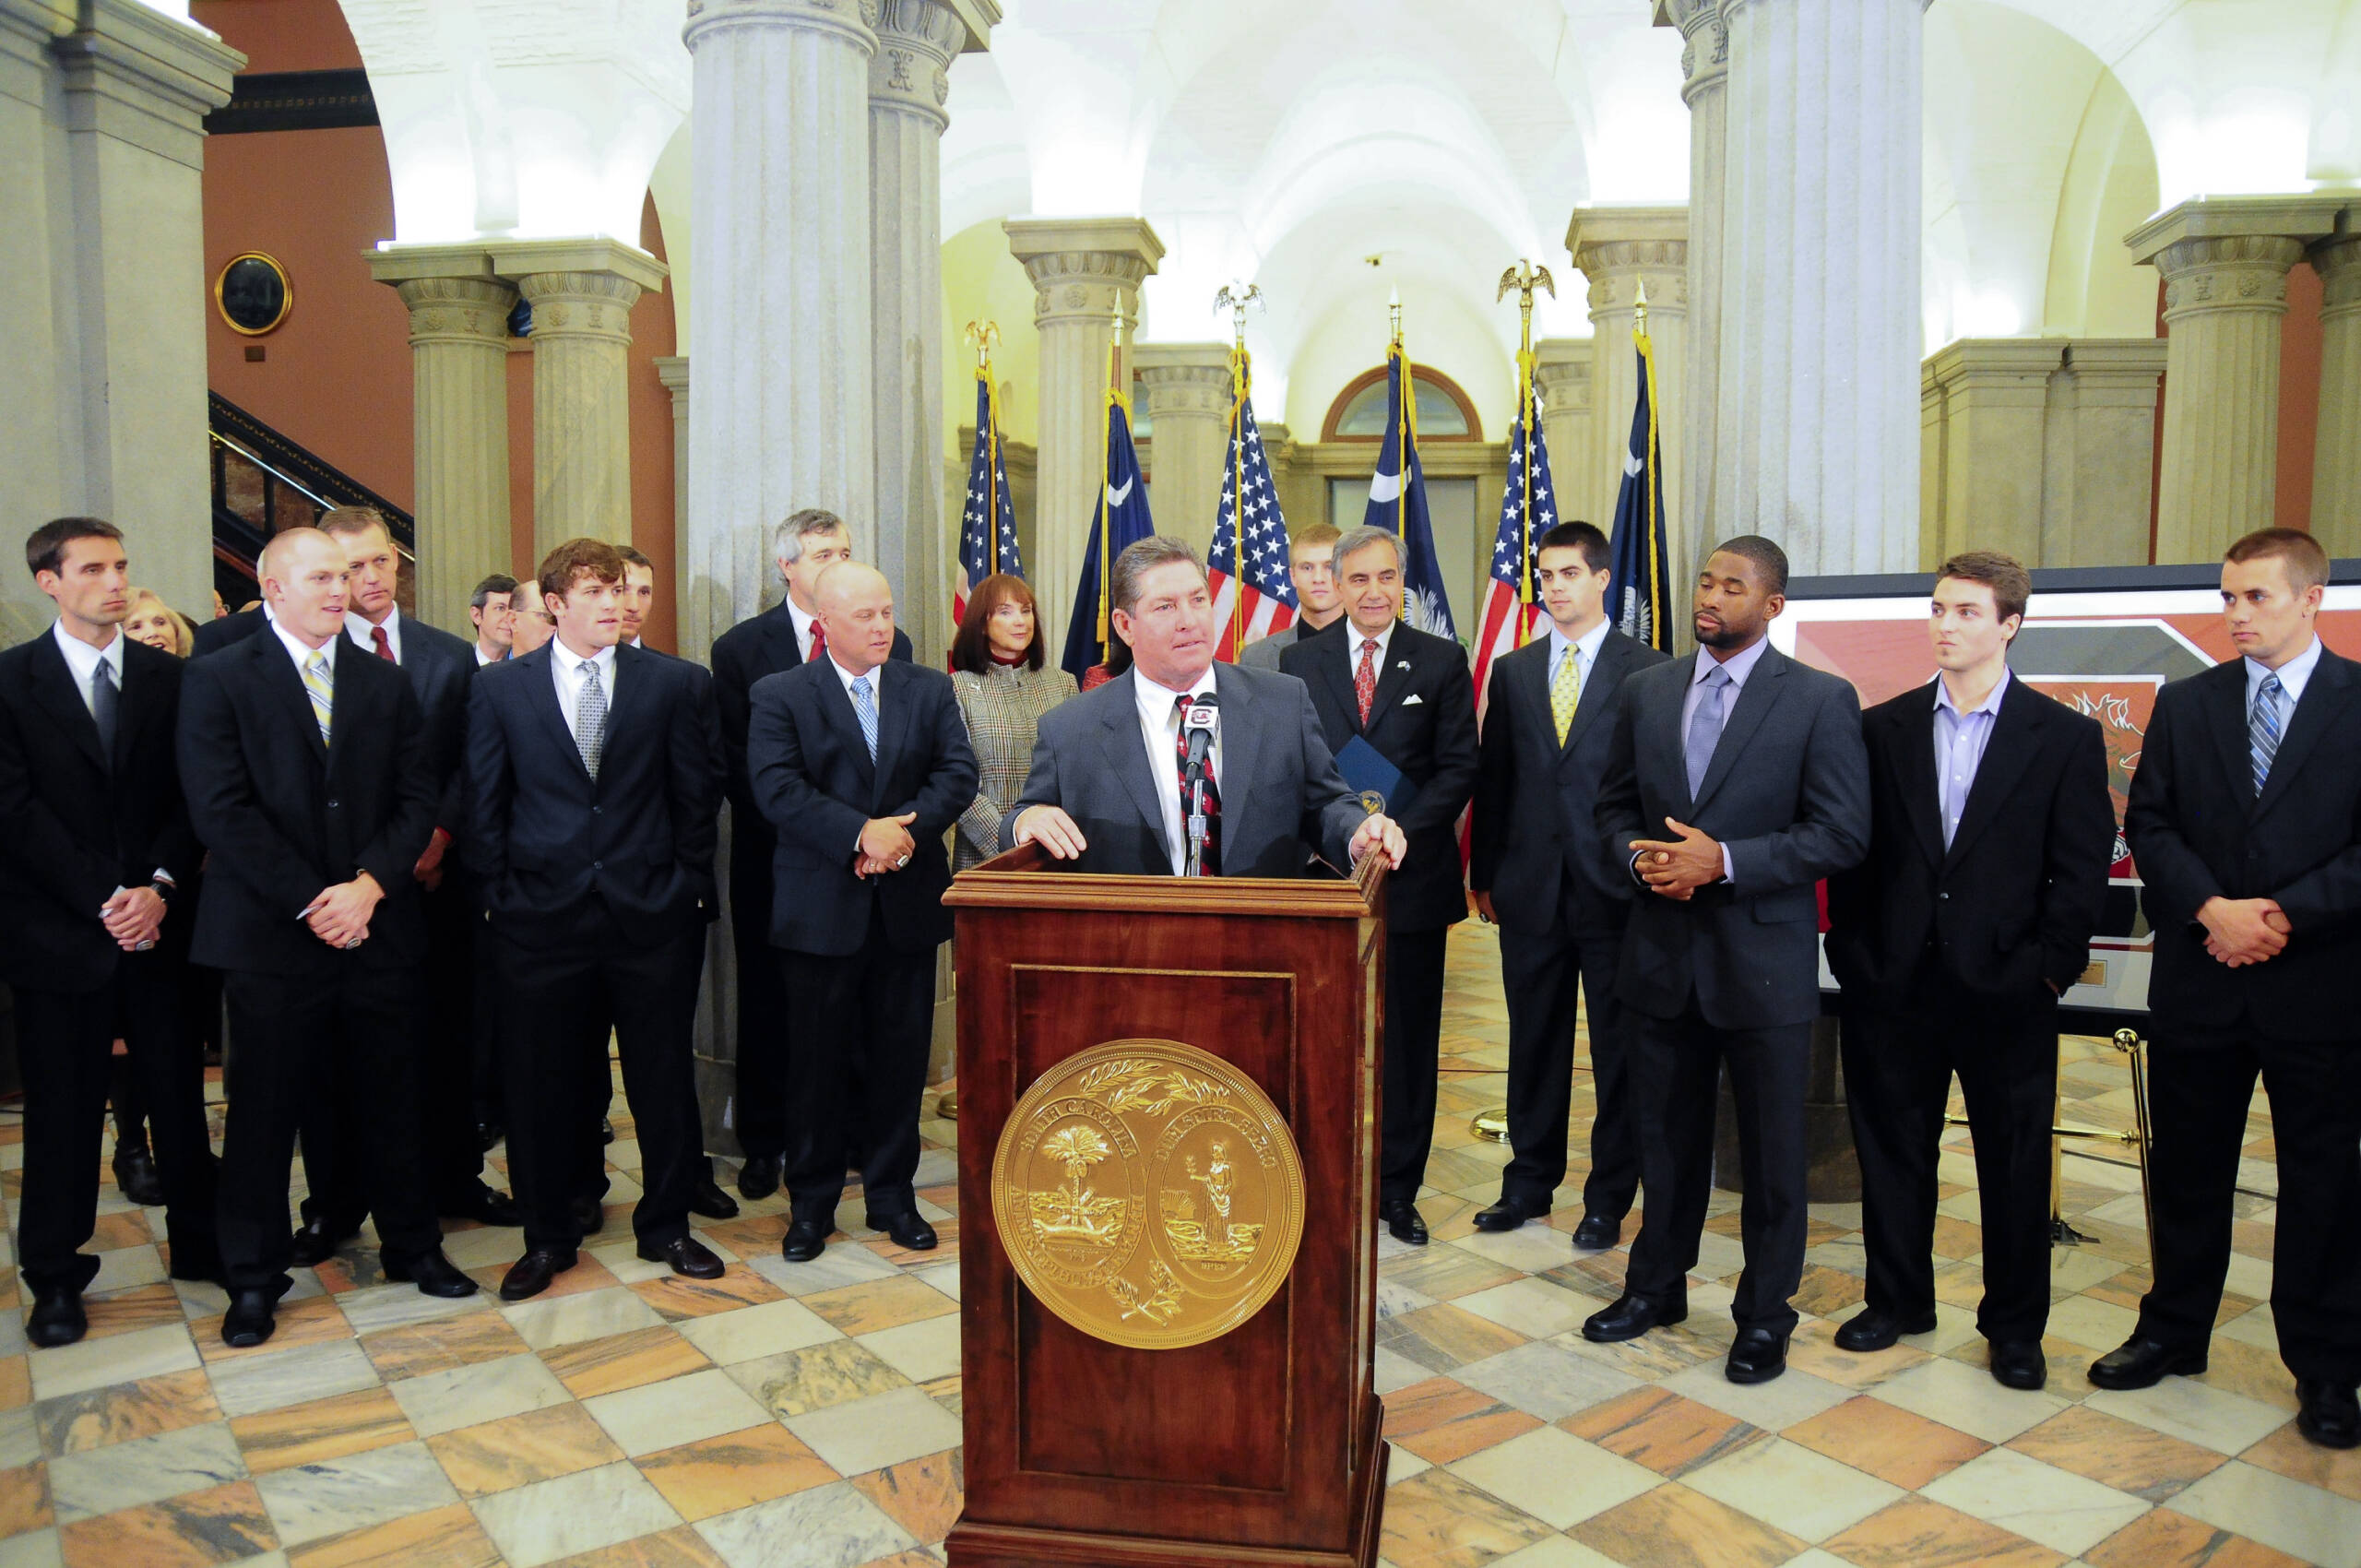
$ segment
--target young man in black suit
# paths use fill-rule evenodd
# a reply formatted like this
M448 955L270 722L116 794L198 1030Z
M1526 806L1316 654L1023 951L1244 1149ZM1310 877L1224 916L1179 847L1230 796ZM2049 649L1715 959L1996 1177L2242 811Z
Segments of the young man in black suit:
M752 794L746 756L753 685L765 677L801 666L826 646L814 596L818 576L852 555L849 532L835 513L807 507L789 516L775 531L774 558L786 593L780 604L735 625L714 642L711 661L730 809L730 887L738 985L737 1132L744 1157L739 1178L740 1192L750 1201L768 1197L780 1184L788 1132L785 1121L790 1035L777 950L769 942L776 835ZM907 661L913 657L909 638L896 629L891 657Z
M583 538L558 546L541 564L538 588L557 626L554 640L531 653L478 671L467 729L471 809L465 850L482 888L508 1003L518 1010L505 1064L511 1172L524 1214L526 1252L500 1287L507 1301L535 1296L576 1262L582 1236L599 1229L605 1181L589 1063L603 1063L612 1031L643 1154L643 1194L633 1218L639 1256L695 1278L718 1277L721 1261L689 1234L689 1201L702 1127L694 1075L692 1036L706 926L717 913L713 873L720 776L710 676L685 661L618 645L623 564L612 545Z
M1977 1317L1994 1378L2010 1388L2036 1389L2047 1381L2041 1341L2049 1308L2050 1134L2057 1087L2057 1001L2085 968L2114 854L2115 823L2100 725L2013 679L2007 659L2032 589L2029 573L2010 555L1977 550L1945 562L1932 591L1929 629L1940 676L1865 712L1862 724L1871 775L1871 842L1866 860L1829 881L1828 962L1844 990L1843 1057L1849 1111L1861 1167L1868 1269L1867 1309L1836 1331L1840 1348L1871 1352L1936 1326L1932 1238L1938 1196L1937 1160L1951 1079L1958 1074L1972 1125L1981 1207L1985 1294Z
M1768 625L1783 608L1788 566L1783 550L1761 536L1739 536L1719 546L1698 574L1691 612L1698 653L1630 677L1599 797L1598 820L1639 888L1621 954L1617 993L1631 1023L1641 1105L1645 1217L1632 1245L1623 1296L1583 1326L1593 1342L1620 1342L1686 1316L1685 1272L1694 1265L1711 1182L1716 1087L1726 1066L1734 1094L1745 1182L1741 1218L1746 1264L1732 1307L1738 1330L1725 1365L1730 1382L1756 1384L1783 1374L1807 1232L1804 1112L1812 1020L1819 1015L1817 881L1858 862L1869 840L1869 798L1857 698L1849 683L1771 648Z
M1473 814L1470 883L1480 915L1500 926L1503 991L1509 1012L1508 1121L1513 1157L1503 1172L1500 1200L1475 1216L1477 1229L1501 1232L1547 1215L1566 1169L1578 981L1587 1013L1596 1105L1582 1221L1574 1232L1574 1247L1595 1251L1613 1247L1640 1182L1639 1131L1614 978L1634 890L1623 860L1596 826L1596 801L1626 675L1667 661L1667 656L1611 628L1605 613L1611 579L1608 540L1592 524L1571 520L1552 526L1537 540L1536 579L1547 618L1544 634L1496 661L1490 677Z
M99 518L64 517L35 529L26 542L29 569L59 610L52 630L0 655L0 814L11 826L0 838L0 974L14 992L24 1095L24 1176L18 1258L33 1303L25 1333L36 1347L75 1343L88 1329L80 1297L100 1262L77 1251L95 1228L100 1149L113 1042L124 1039L148 1109L165 1191L175 1278L218 1278L214 1190L197 1043L183 1031L179 999L185 945L162 932L177 888L194 876L201 852L185 816L173 752L183 671L180 660L133 640L119 629L129 612L127 556L119 529Z
M747 757L753 795L778 836L771 940L779 950L789 1004L812 1026L789 1061L787 1182L792 1207L781 1251L789 1262L810 1261L823 1251L845 1182L847 1137L860 1153L867 1224L908 1249L932 1249L938 1238L917 1210L913 1179L920 1150L917 1124L930 1044L936 949L953 934L953 919L940 900L951 879L943 837L974 799L979 774L949 676L891 657L896 636L890 584L872 567L843 562L821 578L815 600L826 636L825 652L795 670L765 678L753 689Z
M2088 1369L2099 1387L2131 1390L2203 1371L2230 1253L2235 1188L2257 1073L2268 1092L2279 1178L2271 1306L2282 1357L2296 1379L2297 1426L2311 1443L2336 1449L2361 1443L2361 1033L2351 993L2361 949L2361 666L2324 648L2315 630L2330 564L2310 534L2274 528L2245 536L2228 550L2220 582L2227 632L2240 657L2159 691L2130 793L2125 823L2155 943L2148 1001L2154 1018L2150 1089L2157 1159L2150 1172L2155 1274L2131 1338Z
M192 823L212 856L192 958L222 968L232 1034L219 1232L231 1297L221 1335L233 1347L267 1339L293 1248L286 1218L290 1158L298 1124L331 1092L362 1099L350 1118L369 1141L357 1155L389 1278L414 1280L426 1294L463 1297L477 1288L445 1260L419 1157L416 1005L427 938L413 870L432 834L436 806L432 761L415 696L400 671L363 654L343 636L350 568L343 546L316 529L295 528L272 538L259 565L273 619L266 632L186 668L178 750Z
M1397 535L1365 526L1342 534L1333 552L1333 571L1347 613L1337 623L1282 652L1280 670L1305 682L1331 750L1342 754L1356 738L1400 771L1406 802L1386 802L1408 846L1403 867L1388 881L1380 1214L1395 1240L1424 1246L1429 1237L1415 1204L1432 1140L1446 940L1451 926L1467 918L1455 826L1476 787L1478 746L1472 683L1465 653L1456 643L1403 624L1403 556Z

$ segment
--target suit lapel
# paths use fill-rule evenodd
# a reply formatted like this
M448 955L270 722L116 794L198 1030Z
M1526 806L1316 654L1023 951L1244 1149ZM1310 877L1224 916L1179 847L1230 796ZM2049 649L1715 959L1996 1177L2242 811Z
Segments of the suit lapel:
M1220 768L1216 784L1221 792L1224 844L1247 842L1244 826L1259 810L1253 783L1259 761L1260 731L1252 684L1230 666L1215 665L1216 690L1220 701ZM1290 809L1299 808L1299 802L1290 802Z
M1368 722L1361 727L1364 731L1374 726L1406 692L1415 677L1414 640L1406 635L1408 628L1397 625L1381 654L1377 671L1378 678ZM1353 651L1353 636L1348 634L1347 640L1349 658ZM1347 685L1350 686L1350 671L1348 667Z
M2038 746L2042 720L2040 698L2011 677L1987 741L1952 841L1942 864L1954 867L1982 832L1989 826L2023 774ZM1918 749L1932 770L1932 711L1929 703L1928 742Z
M1898 736L1894 765L1905 809L1919 844L1931 863L1941 864L1946 855L1941 835L1940 786L1932 755L1934 728L1932 691L1926 691L1925 701L1912 703L1893 723Z
M2293 777L2321 737L2347 707L2351 666L2324 647L2266 775L2263 790L2254 804L2253 816L2258 819L2284 796Z
M331 759L329 744L322 740L316 717L304 681L284 644L272 627L266 626L245 640L249 657L262 666L265 683L271 688L282 707L297 719L300 732L304 735L317 762L325 773ZM342 671L341 656L332 668L330 726L333 734L346 720L334 674Z
M103 772L111 770L102 751L96 723L74 680L71 670L54 639L54 633L42 633L32 652L34 694L38 701L92 763ZM118 741L125 728L119 712Z
M1314 665L1356 734L1363 731L1358 720L1358 708L1351 668L1352 649L1349 629L1336 633L1336 626L1349 624L1340 621L1314 636L1321 636L1335 631L1332 653L1315 658Z
M127 766L141 726L147 723L155 707L156 686L160 677L141 667L153 662L137 659L132 648L145 646L126 644L125 650L125 668L115 747L114 770L118 773Z
M2227 673L2213 678L2214 689L2208 693L2205 707L2215 743L2237 800L2250 814L2256 803L2245 701L2247 684L2242 659L2220 668Z
M832 660L823 659L814 662L820 667L819 699L824 712L846 746L872 799L885 747L882 723L884 708L880 705L881 727L879 756L872 759L848 688Z
M787 603L783 601L765 616L764 638L771 673L798 667L802 661L791 612Z
M1655 712L1643 718L1647 733L1638 740L1669 760L1669 775L1682 806L1683 820L1693 820L1694 802L1688 789L1682 716L1690 686L1695 683L1696 659L1694 655L1677 662L1684 679L1672 689L1672 701L1661 705Z
M587 783L589 777L557 694L554 663L560 645L553 640L526 657L525 662L535 665L536 674L528 680L528 702L540 717L552 743Z
M878 750L874 764L874 774L880 781L892 778L894 766L911 732L916 694L905 678L910 672L905 662L890 659L874 671L880 707L880 728Z
M1149 772L1137 711L1137 676L1132 670L1109 683L1121 689L1123 701L1109 706L1100 740L1128 794L1169 857L1173 848L1166 836L1159 792Z
M1630 659L1630 646L1611 632L1603 643L1589 672L1583 683L1575 712L1569 725L1565 740L1559 747L1560 757L1567 756L1610 703ZM1546 655L1540 661L1539 698L1548 733L1555 737L1555 718L1549 699L1549 658Z
M1726 717L1707 771L1691 806L1692 813L1701 812L1736 766L1738 759L1779 696L1788 660L1774 648L1765 647L1749 678L1740 685L1736 704Z

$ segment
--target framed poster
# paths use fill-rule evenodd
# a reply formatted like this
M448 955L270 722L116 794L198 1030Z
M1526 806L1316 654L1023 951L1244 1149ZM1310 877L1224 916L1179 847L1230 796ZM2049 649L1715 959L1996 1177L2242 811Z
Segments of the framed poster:
M2223 620L2215 565L2036 570L2025 622L2011 647L2012 675L2099 721L2105 732L2118 827L2109 893L2083 977L2063 998L2070 1028L2098 1029L2144 1018L2153 942L2139 899L2139 873L2120 833L2122 811L2157 689L2235 656ZM1783 614L1771 624L1771 640L1781 651L1851 681L1866 707L1932 680L1937 673L1926 625L1932 574L1795 579ZM2361 659L2361 560L2335 561L2318 627L2323 643L2342 655ZM1837 989L1822 963L1823 990Z

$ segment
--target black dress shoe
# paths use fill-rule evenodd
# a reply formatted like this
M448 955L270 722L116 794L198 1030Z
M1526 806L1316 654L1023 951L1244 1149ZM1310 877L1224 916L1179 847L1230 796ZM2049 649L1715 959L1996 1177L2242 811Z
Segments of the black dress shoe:
M1989 1347L1989 1370L1994 1379L2004 1386L2023 1391L2038 1390L2045 1385L2047 1378L2046 1359L2039 1340L1992 1341Z
M740 1170L737 1183L741 1195L750 1202L760 1201L770 1196L778 1189L783 1172L783 1158L777 1155L755 1155L747 1157Z
M1612 1249L1619 1240L1619 1218L1589 1212L1578 1226L1572 1238L1574 1248L1581 1251L1603 1251Z
M1685 1300L1660 1304L1627 1292L1610 1306L1586 1319L1582 1328L1584 1338L1595 1343L1617 1343L1638 1337L1654 1327L1676 1324L1685 1320L1687 1313Z
M1474 1217L1473 1223L1477 1229L1489 1232L1503 1232L1517 1229L1527 1220L1544 1218L1549 1211L1549 1201L1515 1197L1504 1194L1498 1202L1481 1210Z
M575 1228L586 1237L597 1234L604 1229L605 1216L601 1200L596 1197L587 1197L575 1200L570 1208L570 1217Z
M736 1218L740 1212L739 1204L723 1191L714 1180L708 1169L694 1184L688 1204L691 1212L704 1218L724 1220Z
M600 1120L600 1136L602 1145L611 1145L615 1140L615 1131L611 1118L602 1116Z
M421 1294L446 1299L461 1299L477 1293L477 1283L452 1265L439 1247L413 1257L403 1259L388 1253L381 1258L385 1275L389 1281L414 1283Z
M119 1147L113 1162L113 1171L119 1189L125 1199L144 1206L161 1206L165 1202L165 1190L150 1150L145 1145L135 1145L126 1148Z
M462 1202L442 1210L442 1218L469 1219L489 1227L501 1228L518 1228L523 1224L521 1211L508 1194L496 1190L479 1181L473 1194Z
M718 1256L700 1242L688 1236L656 1244L640 1243L636 1253L642 1260L667 1264L677 1275L698 1279L720 1278L726 1266Z
M2299 1431L2311 1443L2331 1449L2351 1449L2361 1444L2361 1404L2353 1386L2326 1380L2304 1379L2296 1383L2299 1406L2296 1421Z
M814 1218L794 1218L790 1223L785 1234L782 1246L782 1255L788 1262L803 1262L814 1260L825 1249L826 1237L831 1228L830 1223Z
M323 1218L314 1218L304 1221L293 1233L291 1261L298 1267L315 1267L334 1256L339 1244L358 1234L357 1229L339 1231Z
M913 1210L888 1217L867 1217L867 1224L871 1229L884 1231L897 1245L907 1250L919 1251L933 1250L938 1244L938 1234L926 1220Z
M233 1289L220 1328L223 1344L235 1348L252 1348L267 1341L275 1331L274 1307L280 1292L267 1287Z
M1892 1348L1903 1334L1922 1334L1931 1332L1937 1327L1937 1317L1931 1311L1922 1316L1907 1319L1898 1318L1874 1308L1866 1310L1841 1326L1834 1335L1834 1342L1839 1348L1857 1353L1880 1351Z
M1421 1217L1411 1201L1400 1199L1382 1201L1379 1213L1393 1238L1410 1245L1422 1246L1428 1244L1429 1233Z
M549 1248L534 1248L527 1252L507 1272L499 1289L499 1295L504 1300L513 1301L526 1300L547 1289L557 1275L572 1269L578 1260L578 1254L571 1250L564 1251Z
M27 1339L36 1347L55 1348L81 1341L87 1331L87 1318L79 1289L61 1288L38 1290L25 1330Z
M2207 1371L2208 1348L2201 1345L2193 1348L2174 1347L2136 1336L2092 1364L2087 1374L2092 1384L2110 1390L2135 1390L2152 1387L2168 1374L2196 1375Z
M1726 1376L1732 1384L1750 1384L1764 1383L1781 1376L1786 1369L1787 1334L1759 1328L1741 1328L1737 1336L1726 1363Z

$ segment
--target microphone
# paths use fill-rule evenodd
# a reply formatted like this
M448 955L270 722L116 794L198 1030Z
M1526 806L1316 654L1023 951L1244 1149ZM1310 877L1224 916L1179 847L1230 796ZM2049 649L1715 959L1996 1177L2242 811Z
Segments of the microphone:
M1207 762L1217 724L1217 701L1216 694L1210 691L1192 698L1183 716L1183 725L1187 739L1185 767L1193 775L1202 772Z
M1183 875L1202 876L1204 850L1210 835L1205 796L1208 780L1207 765L1218 719L1216 695L1210 691L1192 698L1183 712L1182 722L1187 742L1183 766L1186 783L1183 808L1187 838Z

